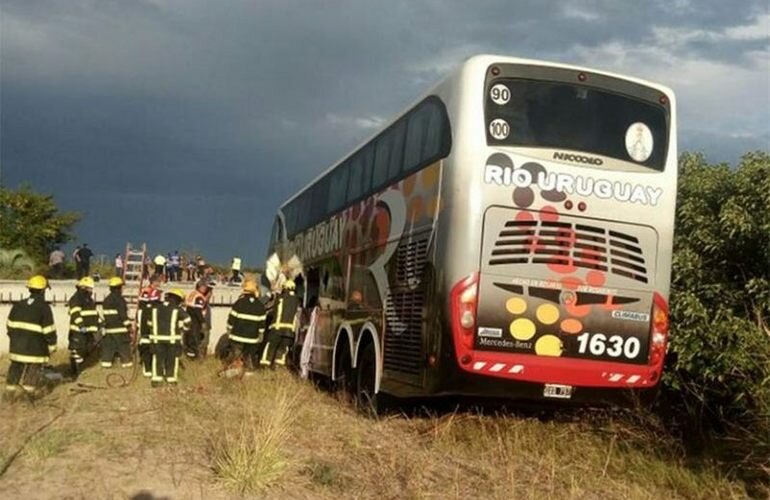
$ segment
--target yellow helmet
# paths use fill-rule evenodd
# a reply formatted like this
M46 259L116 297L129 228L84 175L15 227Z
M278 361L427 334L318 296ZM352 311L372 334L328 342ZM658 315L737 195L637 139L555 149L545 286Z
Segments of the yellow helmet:
M294 290L296 289L296 285L294 281L295 280L289 279L283 284L283 288L287 290Z
M77 286L80 287L85 288L89 288L93 289L95 285L94 282L93 278L87 276L80 279Z
M178 288L175 288L165 293L167 296L170 295L176 296L182 300L185 300L186 296L184 291Z
M27 288L33 290L45 290L48 286L48 281L44 276L40 275L36 275L31 277L28 281Z
M247 275L242 284L242 289L244 293L248 293L257 294L260 292L259 291L256 279L253 276Z
M112 277L109 281L109 287L119 287L124 285L124 281L119 277Z

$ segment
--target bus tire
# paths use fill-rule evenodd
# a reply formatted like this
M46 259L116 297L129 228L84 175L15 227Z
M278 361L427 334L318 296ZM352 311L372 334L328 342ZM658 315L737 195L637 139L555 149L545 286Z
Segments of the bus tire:
M355 403L358 410L363 414L374 418L385 410L383 402L385 398L375 393L376 375L376 359L374 347L373 343L367 343L360 353L359 358L355 372Z
M354 393L354 385L352 363L352 359L350 349L346 341L341 342L335 357L336 358L334 378L332 384L332 391L338 397L342 399L347 399Z

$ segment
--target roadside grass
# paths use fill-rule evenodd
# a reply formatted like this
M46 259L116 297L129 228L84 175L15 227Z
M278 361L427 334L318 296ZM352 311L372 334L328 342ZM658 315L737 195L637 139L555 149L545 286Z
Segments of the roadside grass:
M33 438L26 446L24 452L25 458L34 463L39 464L61 453L75 442L77 437L71 432L60 429L52 429L54 430L45 431Z
M24 436L29 421L46 421L54 406L67 408L67 414L26 445L22 465L13 465L2 479L11 479L19 492L36 491L33 460L48 462L47 474L64 465L70 474L90 474L95 470L112 471L101 491L86 483L62 484L58 496L96 495L115 491L117 483L127 495L141 485L156 495L164 494L176 498L222 498L245 497L274 498L595 498L600 499L705 498L746 498L744 484L722 475L717 465L691 459L655 420L617 412L580 411L540 419L512 412L448 411L427 415L417 412L387 415L377 419L361 417L347 404L282 370L261 372L241 380L218 378L219 364L213 359L185 364L179 388L150 389L148 380L140 378L125 389L95 389L78 393L74 384L63 384L39 402L0 406L0 450L18 441L5 431ZM87 386L101 386L106 372L91 367L78 381Z

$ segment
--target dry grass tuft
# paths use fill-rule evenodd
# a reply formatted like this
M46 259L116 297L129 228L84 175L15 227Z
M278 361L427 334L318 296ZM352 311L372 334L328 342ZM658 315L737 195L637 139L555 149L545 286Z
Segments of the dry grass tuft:
M77 437L73 433L65 431L61 429L52 429L37 435L24 447L24 457L35 463L41 463L64 452L68 447L74 443Z
M209 442L211 466L217 480L230 489L242 494L252 494L261 492L279 480L289 464L285 449L295 417L297 404L297 396L290 396L287 390L283 389L276 392L262 409L249 408L244 418L237 419L235 424L226 422L220 432L213 434Z

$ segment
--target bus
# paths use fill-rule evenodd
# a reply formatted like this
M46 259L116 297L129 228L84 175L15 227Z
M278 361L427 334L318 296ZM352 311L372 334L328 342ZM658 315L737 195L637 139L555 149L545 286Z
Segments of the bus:
M303 261L304 305L317 313L309 340L310 371L352 391L356 399L376 409L387 396L410 398L449 395L595 405L653 393L661 377L668 343L668 305L677 179L675 96L669 88L635 78L563 64L481 54L466 61L381 130L280 206L271 231L270 252L280 248Z

